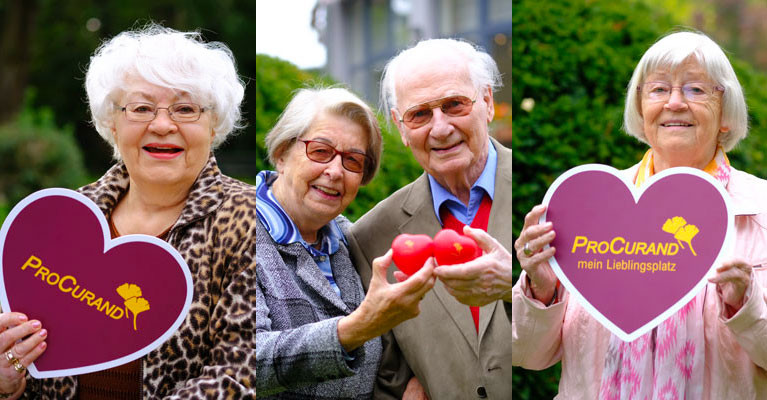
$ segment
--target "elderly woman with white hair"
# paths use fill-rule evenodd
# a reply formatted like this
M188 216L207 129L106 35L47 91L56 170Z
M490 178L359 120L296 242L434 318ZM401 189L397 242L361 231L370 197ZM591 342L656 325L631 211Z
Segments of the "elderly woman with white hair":
M297 92L265 139L270 161L277 171L261 171L256 182L258 197L257 248L256 387L260 398L313 398L344 399L371 398L381 359L382 345L379 336L401 322L418 315L420 299L434 286L433 261L403 282L388 284L385 273L392 260L391 250L375 260L373 277L367 295L351 261L346 238L351 224L341 213L356 196L360 185L369 183L377 171L382 151L381 133L376 117L364 102L343 88L303 89Z
M561 288L547 260L556 252L554 248L543 249L554 237L554 226L537 223L545 208L537 205L525 218L525 224L515 245L523 272L515 288L513 314L513 364L532 369L544 369L562 360L562 374L557 399L658 399L663 398L712 399L746 399L767 398L767 303L767 212L763 205L767 197L767 182L732 167L726 155L747 133L747 113L742 88L724 52L708 36L695 32L678 32L665 36L649 48L637 66L628 87L624 117L626 131L650 146L640 163L625 171L626 178L639 187L652 175L668 168L682 166L700 169L710 174L725 187L735 206L735 255L721 264L703 290L678 312L647 334L631 342L623 342L604 328Z
M25 376L24 369L45 351L47 332L40 322L17 312L0 314L0 349L5 355L0 367L0 392L6 397L57 399L218 398L254 397L255 363L253 325L255 316L252 292L256 282L254 263L256 204L256 188L221 174L212 151L238 126L244 87L237 74L232 54L223 43L205 43L197 32L180 32L152 24L141 30L123 32L102 45L91 58L85 84L93 121L98 133L113 146L117 163L96 182L79 189L104 211L113 238L130 234L149 234L169 242L183 256L193 276L194 296L186 320L167 341L141 359L108 370L85 375L37 380Z

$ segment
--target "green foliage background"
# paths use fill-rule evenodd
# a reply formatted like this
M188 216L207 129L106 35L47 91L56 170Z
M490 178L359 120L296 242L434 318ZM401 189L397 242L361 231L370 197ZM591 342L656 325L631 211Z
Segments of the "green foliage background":
M515 236L519 234L526 213L542 200L548 187L558 175L575 166L587 163L600 163L626 169L640 160L647 147L621 130L623 108L627 85L636 64L646 49L664 34L673 31L681 22L675 14L655 4L651 5L644 1L585 0L561 0L554 2L542 2L534 0L514 0L512 47L513 66L512 77L514 150L513 189L514 213L512 223ZM762 177L767 177L764 149L767 145L767 78L730 53L731 60L746 92L751 127L750 136L728 155L734 167ZM542 372L513 368L514 395L516 399L549 399L556 396L561 368L557 365ZM520 108L522 99L533 98L536 106L528 112ZM515 279L520 271L517 263L515 267Z
M52 110L56 126L71 125L80 148L84 149L83 159L91 175L100 176L113 164L111 147L103 141L91 125L84 87L84 77L91 55L102 42L126 30L140 28L152 21L177 30L200 30L206 41L221 41L228 45L236 59L238 72L246 84L245 100L242 107L243 115L248 126L239 133L231 136L215 153L224 173L240 177L255 176L252 162L255 138L250 127L255 117L254 97L250 85L255 70L253 43L255 36L255 1L239 0L195 0L187 3L170 0L138 0L123 2L89 0L67 1L45 0L25 0L36 9L33 33L28 43L18 43L30 49L28 87L33 88L37 94L29 106L35 109L46 107ZM90 17L99 20L99 29L90 32L86 27ZM5 17L3 12L13 0L0 0L0 20Z
M72 127L57 128L50 108L32 109L27 105L15 122L0 126L0 190L0 222L5 219L12 206L34 191L52 187L60 187L75 189L89 182L81 152L75 140Z
M222 41L229 46L236 58L238 72L247 86L242 110L247 127L232 136L215 152L223 173L251 182L255 180L256 137L252 132L256 113L252 82L255 66L253 43L255 36L255 2L244 0L195 0L191 2L179 2L171 0L136 0L129 2L115 2L92 0L67 1L43 0L0 0L0 21L9 21L12 5L21 3L35 15L29 26L31 35L17 42L4 42L29 50L29 65L11 65L12 54L0 54L7 57L3 72L20 69L26 71L27 79L21 80L26 96L20 115L0 128L0 220L21 197L39 188L56 186L74 188L97 179L113 164L112 149L91 126L84 88L84 76L91 55L101 42L127 29L139 28L152 21L179 30L200 30L206 41ZM98 21L97 28L87 29L93 21ZM0 28L13 25L0 23Z
M307 87L321 86L325 87L337 84L330 78L314 73L301 70L288 62L265 55L256 55L256 116L255 127L257 139L257 170L273 169L268 160L268 154L264 146L264 138L275 123L296 90ZM367 185L362 187L357 196L344 213L353 222L380 201L421 174L422 170L403 144L395 127L384 120L383 116L379 114L378 118L382 128L384 150L379 171L375 178Z

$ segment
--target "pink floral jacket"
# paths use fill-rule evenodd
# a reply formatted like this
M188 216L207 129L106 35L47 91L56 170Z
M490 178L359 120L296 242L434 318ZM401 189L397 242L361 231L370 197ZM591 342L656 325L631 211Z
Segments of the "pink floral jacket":
M767 181L758 178L733 168L727 190L731 197L735 213L736 241L733 255L751 262L754 266L751 284L743 307L728 320L725 315L723 302L714 284L708 284L698 297L704 301L703 311L705 343L704 399L767 399ZM611 334L574 301L570 303L568 293L562 290L555 303L548 307L532 298L524 271L514 288L512 320L512 365L535 370L544 369L562 361L562 372L557 399L598 399L606 354ZM632 176L636 173L636 166L624 172Z

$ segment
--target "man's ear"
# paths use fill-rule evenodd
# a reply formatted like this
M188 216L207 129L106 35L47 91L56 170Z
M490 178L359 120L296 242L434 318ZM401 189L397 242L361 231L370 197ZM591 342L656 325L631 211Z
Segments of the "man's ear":
M405 147L409 147L409 143L408 139L406 135L401 128L400 130L399 128L401 139Z
M494 115L494 100L493 95L492 88L488 86L484 92L483 90L483 98L487 106L487 122L488 124L493 121Z
M390 111L391 115L391 118L394 122L400 134L402 142L407 147L409 147L409 143L407 139L407 137L404 132L404 127L402 122L400 121L394 108L393 107Z

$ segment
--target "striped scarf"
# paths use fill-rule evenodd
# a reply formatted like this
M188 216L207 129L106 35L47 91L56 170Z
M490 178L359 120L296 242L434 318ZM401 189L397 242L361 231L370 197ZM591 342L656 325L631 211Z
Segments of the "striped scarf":
M599 398L603 400L622 400L697 399L702 397L705 360L703 313L704 292L701 292L674 315L646 334L631 342L624 342L614 335L610 337L602 378ZM718 147L715 156L704 169L726 187L729 180L731 169L729 161L722 148ZM635 181L636 187L640 187L654 174L653 153L651 148L645 154L638 169Z

